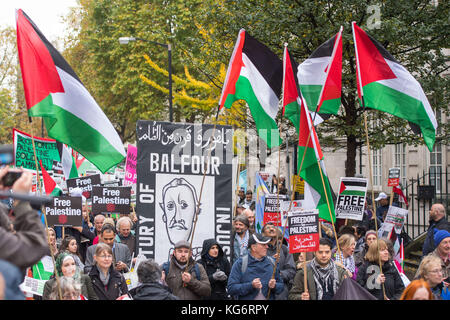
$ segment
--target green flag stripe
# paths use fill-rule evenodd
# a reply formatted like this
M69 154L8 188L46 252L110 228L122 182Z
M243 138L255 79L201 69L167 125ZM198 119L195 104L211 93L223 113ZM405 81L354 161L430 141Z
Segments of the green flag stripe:
M314 112L316 110L319 97L322 87L322 85L300 85L300 89L304 98L305 98L309 110ZM319 113L324 113L337 115L341 102L339 97L336 99L324 100L320 109Z
M342 195L354 195L363 196L367 193L363 191L349 190L344 190L344 191L339 194Z

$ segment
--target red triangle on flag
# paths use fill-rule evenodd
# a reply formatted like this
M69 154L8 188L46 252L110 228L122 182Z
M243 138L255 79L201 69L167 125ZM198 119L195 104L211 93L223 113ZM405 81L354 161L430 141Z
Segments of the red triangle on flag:
M44 167L42 163L42 160L39 160L41 168L42 175L44 184L45 191L47 195L50 195L55 188L56 186L56 182L53 180Z

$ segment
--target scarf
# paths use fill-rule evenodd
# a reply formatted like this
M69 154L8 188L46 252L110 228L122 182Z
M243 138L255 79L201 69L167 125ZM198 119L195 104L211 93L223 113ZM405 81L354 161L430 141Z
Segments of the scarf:
M338 274L336 266L333 260L330 260L329 264L323 269L316 261L316 259L312 259L310 263L317 290L317 300L321 300L323 295L324 290L329 291L328 285L331 281L333 293L336 293L338 288ZM324 284L325 288L322 287Z
M249 235L249 231L247 229L245 233L243 240L237 233L236 236L236 237L241 248L240 253L241 251L241 257L245 250L241 250L244 249L246 249L248 246Z
M346 258L343 257L343 254L340 250L340 254L336 254L336 256L335 260L338 262L342 263L347 270L349 270L353 275L355 272L355 261L353 255L350 256Z
M97 268L99 272L99 277L104 286L106 287L108 284L110 276L110 274L109 270L108 270L106 277L98 266L97 265Z

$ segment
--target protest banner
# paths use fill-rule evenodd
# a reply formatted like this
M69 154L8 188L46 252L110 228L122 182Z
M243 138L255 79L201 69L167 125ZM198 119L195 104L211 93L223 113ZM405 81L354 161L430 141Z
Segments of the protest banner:
M55 197L51 206L45 206L45 213L47 218L47 222L49 226L82 226L82 197Z
M320 237L319 236L319 226L318 209L313 209L305 210L297 207L290 211L288 217L289 223L288 222L289 233L289 253L308 252L318 251Z
M263 172L259 171L261 172L257 172L261 177L266 184L266 185L270 191L271 190L272 184L272 177L273 177L271 173L267 172Z
M296 187L295 188L294 192L296 192L300 194L301 196L305 196L304 195L305 182L304 179L297 175L293 175L292 178L292 185Z
M340 186L339 193L337 198L335 212L336 214L336 218L357 220L360 221L362 220L364 212L365 201L367 189L367 179L363 178L341 177L340 182Z
M47 280L41 280L33 278L26 276L23 283L19 285L20 290L26 293L30 293L38 296L42 296L43 294L45 284Z
M118 187L92 186L92 213L94 216L98 214L107 214L105 215L114 214L130 214L131 194L131 187Z
M390 187L399 186L400 176L400 168L391 168L389 169L388 178L388 186Z
M137 121L137 185L136 210L139 214L137 233L137 252L160 263L167 261L175 243L181 240L191 240L200 191L203 187L206 196L201 199L195 235L192 245L194 259L199 259L204 239L214 238L222 247L226 255L230 256L232 202L232 132L231 126L217 126L213 131L213 125L148 121ZM211 149L211 159L205 162ZM214 130L214 138L210 138ZM205 177L203 182L204 169Z
M31 135L13 128L13 142L14 148L15 166L30 170L36 170L36 162L34 156L33 143ZM60 157L56 145L56 140L38 137L34 137L34 143L38 160L42 160L42 164L47 171L52 170L53 160L60 161Z
M274 225L279 227L283 226L281 219L282 219L280 214L281 210L281 203L286 201L289 198L285 195L281 195L277 196L277 194L269 194L265 196L264 203L264 208L263 225L269 222L273 223Z
M81 188L83 196L87 198L91 198L92 194L92 190L93 186L100 186L101 182L101 179L100 174L96 174L92 175L70 179L66 179L67 187L69 194L72 192L74 188Z
M400 234L404 224L406 218L408 214L408 210L393 206L390 206L383 224L390 225L391 225L390 231L391 233L393 229L397 234ZM387 226L386 229L388 229Z

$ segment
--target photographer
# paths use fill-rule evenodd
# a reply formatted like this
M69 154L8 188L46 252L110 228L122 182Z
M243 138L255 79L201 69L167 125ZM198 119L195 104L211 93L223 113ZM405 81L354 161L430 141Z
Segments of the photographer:
M0 204L0 258L13 264L19 268L24 274L27 267L32 266L40 260L42 256L49 254L49 246L46 239L46 231L37 213L30 205L29 201L15 200L10 211L4 204ZM0 170L0 190L5 191L11 189L15 193L27 193L31 190L32 180L32 174L28 172L21 170L22 174L12 185L12 187L4 186L4 178L10 169L6 166Z

